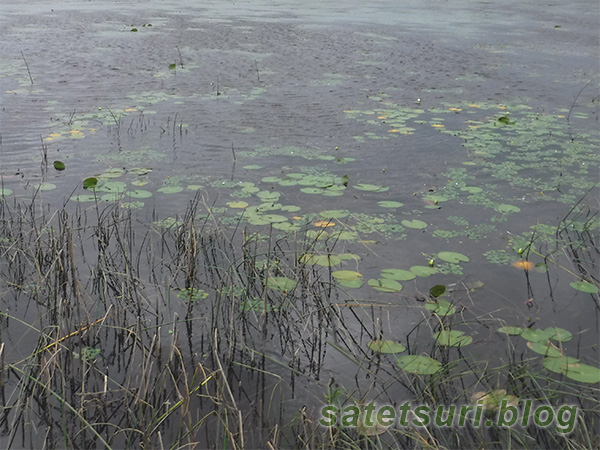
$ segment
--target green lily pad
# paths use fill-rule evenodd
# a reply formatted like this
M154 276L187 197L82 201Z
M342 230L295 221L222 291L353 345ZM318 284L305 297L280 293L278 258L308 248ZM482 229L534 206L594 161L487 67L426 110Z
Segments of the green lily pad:
M300 257L300 262L309 265L319 265L325 267L330 267L338 265L341 263L341 259L337 255L327 254L322 255L310 254L305 254Z
M507 204L500 204L495 208L498 212L505 213L515 213L520 212L520 208L519 207Z
M124 173L123 169L117 168L112 168L110 169L104 173L98 176L98 178L106 179L117 178L123 175Z
M267 279L266 286L272 289L278 290L283 292L287 292L292 290L296 287L297 283L295 280L285 277L278 276L276 277L270 277Z
M351 253L340 253L336 255L341 259L339 260L349 260L358 261L362 258L359 255Z
M325 191L324 190L320 188L306 187L305 188L301 188L300 191L307 194L321 194Z
M445 316L452 315L456 313L456 308L448 301L444 299L438 299L437 302L433 301L429 301L425 304L425 308L430 311L439 315L440 316Z
M436 298L440 297L442 295L446 292L446 286L444 285L436 285L431 288L430 289L430 295L431 295Z
M575 358L570 358L562 356L560 357L550 358L546 358L543 365L549 370L560 373L573 380L580 382L593 384L600 383L600 368L578 362Z
M537 353L547 357L558 357L563 355L562 351L553 345L548 341L545 343L528 341L527 345L530 349Z
M438 272L438 269L434 267L415 265L410 268L410 271L416 275L420 277L425 277L429 276Z
M54 161L53 164L55 169L59 171L65 170L66 166L65 165L62 161Z
M278 223L274 223L272 224L273 228L289 233L301 231L302 227L302 225L297 223L284 222L280 222Z
M498 332L510 335L521 335L522 331L524 330L520 327L512 326L503 326L505 327L501 327L497 330Z
M287 217L281 215L275 214L264 214L260 216L260 217L268 223L279 223L288 221Z
M393 293L402 291L403 286L395 280L384 278L379 278L377 279L371 279L368 281L368 285L376 290L383 292Z
M384 269L380 272L380 276L383 278L399 281L408 281L417 277L413 272L407 270L399 269Z
M80 194L75 196L71 197L72 200L79 202L92 202L96 201L97 198L93 195L89 194Z
M349 215L351 213L347 210L342 210L330 210L322 211L318 214L323 218L328 219L336 219L343 218Z
M13 191L11 189L2 187L0 185L0 196L7 196L11 195Z
M467 256L457 252L444 251L437 254L438 258L444 261L451 263L456 264L460 262L468 262L471 260Z
M352 186L355 187L353 188L364 191L377 192L385 192L389 190L389 187L386 187L372 184L360 183Z
M339 280L352 280L361 279L363 275L358 272L354 271L346 270L340 270L338 271L332 272L331 275L335 278Z
M462 188L461 187L461 191L466 192L472 194L474 194L482 192L483 190L482 188L474 186L466 186Z
M404 355L396 358L396 365L407 372L422 375L429 375L434 374L442 368L442 364L438 361L423 355Z
M244 201L231 201L233 202L228 202L225 204L231 208L237 208L242 209L247 207L248 205L248 203Z
M550 339L560 342L566 342L570 341L573 337L572 333L567 330L557 327L549 327L544 330L549 335Z
M145 175L149 173L154 169L150 168L131 168L133 169L129 169L128 172L133 174L140 175Z
M128 191L126 194L132 198L149 198L153 196L152 192L145 190L135 190L131 191Z
M118 193L124 192L127 188L127 184L123 182L119 181L106 181L96 185L95 190L101 192L110 192L108 193L116 192L120 192Z
M403 344L389 340L371 340L367 345L372 351L380 353L389 354L402 353L407 349Z
M380 207L389 208L399 208L403 206L404 206L404 204L400 202L394 201L389 201L385 200L387 201L379 201L378 204Z
M586 281L577 281L575 282L571 282L570 285L572 288L580 291L585 293L596 294L600 291L599 290L597 286Z
M55 184L47 182L43 182L38 185L38 189L42 191L48 191L56 189L57 186Z
M445 346L458 347L462 347L471 344L473 340L471 336L467 336L464 332L456 330L450 330L446 329L435 333L434 337L441 345Z
M164 186L156 190L158 192L166 194L173 194L182 192L185 189L181 186Z
M403 219L401 222L402 225L408 228L417 229L424 229L429 225L425 222L417 219L411 220Z
M95 188L96 187L98 183L98 179L94 177L88 177L90 178L86 178L83 182L83 186L85 190L86 189Z
M525 328L521 334L521 337L531 342L546 343L550 338L551 333L549 333L542 329L537 329Z
M301 207L294 205L284 205L286 206L282 206L281 209L282 211L291 212L297 212L301 210Z
M357 289L363 286L364 284L364 280L360 279L353 279L351 280L338 280L338 284L347 288Z
M262 169L262 166L254 164L249 165L243 166L244 169L249 170L257 170Z

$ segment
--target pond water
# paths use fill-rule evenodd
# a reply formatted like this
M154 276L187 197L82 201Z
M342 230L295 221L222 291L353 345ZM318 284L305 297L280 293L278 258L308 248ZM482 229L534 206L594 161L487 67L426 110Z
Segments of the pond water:
M231 257L242 252L242 233L264 243L287 242L278 250L291 268L300 261L319 283L325 278L335 285L328 301L341 305L348 332L362 349L381 330L379 338L414 343L410 353L428 352L435 340L427 326L408 338L412 329L432 313L422 303L434 285L445 285L462 314L453 322L474 339L461 354L498 365L504 361L508 335L496 332L503 324L531 329L557 327L570 331L575 339L564 344L565 353L596 367L598 360L598 116L598 23L585 0L567 4L543 2L391 1L364 2L216 1L202 2L4 2L0 8L1 58L0 167L6 221L22 205L32 205L32 216L52 222L58 209L93 224L110 208L131 214L131 233L138 233L133 249L145 245L144 233L181 224L193 198L199 221L210 215L233 241L212 244ZM279 342L262 343L263 369L289 380L289 367L298 364L299 384L282 390L291 411L324 402L324 389L333 382L360 390L374 382L362 373L356 359L343 351L334 332L321 339L318 351L294 352ZM26 358L40 345L39 333L28 331L18 321L43 324L39 311L18 299L28 295L9 278L10 238L5 233L1 308L8 318L1 326L5 365ZM191 284L180 281L174 271L163 279L166 296L203 288L209 296L194 298L199 323L208 314L199 303L214 301L216 288L208 270ZM148 293L157 327L175 311L190 315L185 299L171 309ZM250 412L256 392L269 390L240 369L232 370L248 387L244 398ZM211 321L189 336L189 358L202 347L211 340ZM15 440L7 418L3 426L13 447L39 441L45 433ZM407 395L403 387L388 387L395 374L391 368L383 383L390 397ZM105 353L119 339L105 336L106 348L97 342L94 347ZM92 245L83 230L74 253ZM96 275L79 266L82 286ZM140 270L147 279L161 261ZM261 307L253 303L254 321L261 323ZM516 344L528 358L535 356L522 341ZM285 284L291 272L272 271ZM94 179L95 189L83 188L83 179ZM7 386L19 385L14 370ZM90 247L84 259L99 251Z

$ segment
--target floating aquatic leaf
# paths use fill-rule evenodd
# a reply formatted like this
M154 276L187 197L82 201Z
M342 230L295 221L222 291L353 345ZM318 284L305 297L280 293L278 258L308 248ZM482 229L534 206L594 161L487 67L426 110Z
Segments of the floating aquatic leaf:
M442 364L438 361L427 356L421 355L404 355L396 358L396 365L407 372L422 375L429 375L434 374L442 368Z
M430 293L432 296L437 298L444 294L446 291L446 286L442 285L436 285L431 288L430 289Z
M129 191L125 194L133 198L149 198L153 196L152 192L145 190L134 190L133 191Z
M527 340L532 342L545 343L550 339L551 333L547 332L543 329L539 329L525 328L521 334L521 338L522 337Z
M244 201L231 201L233 202L228 202L225 204L231 208L237 208L242 209L247 207L248 205L248 203Z
M170 194L179 193L183 191L185 189L181 186L165 186L158 189L157 188L157 192L163 193L166 194Z
M425 277L429 276L438 272L438 269L434 267L415 265L410 268L410 271L416 275L420 277Z
M272 223L273 228L287 232L291 233L292 232L296 232L301 231L302 227L300 224L287 222L281 222L277 223Z
M445 316L452 315L456 313L456 309L451 303L444 299L439 299L436 301L428 301L425 305L426 309L439 315L440 316Z
M380 277L400 281L408 281L417 277L413 272L407 270L399 269L383 269L380 273Z
M133 168L128 170L129 173L140 175L145 175L151 172L153 170L150 168Z
M120 193L124 192L127 188L127 184L123 182L119 181L105 181L107 182L102 182L96 185L95 189L100 192L104 192L115 193L115 192Z
M368 285L376 290L383 292L393 293L401 291L403 287L400 283L394 280L385 278L380 278L376 279L371 279L368 281Z
M539 273L547 273L548 271L548 265L544 263L536 263L535 266L535 270Z
M500 327L497 331L501 333L504 333L510 335L521 335L522 331L524 330L520 327L512 326L503 326L505 327Z
M338 284L345 287L355 289L362 287L364 284L364 280L360 279L354 279L352 280L338 280Z
M287 217L281 215L275 214L264 214L260 216L261 218L269 223L276 223L285 222L288 220Z
M341 253L336 256L341 260L351 260L358 261L361 259L360 256L352 253Z
M335 278L339 280L353 280L362 278L362 274L359 273L359 272L347 270L340 270L338 271L332 272L331 275Z
M285 205L287 206L282 206L281 209L282 211L291 212L296 212L301 210L301 207L293 205Z
M549 341L545 343L528 341L527 344L528 348L529 348L535 352L548 357L556 357L564 355L561 350L555 346Z
M515 121L510 120L507 116L503 116L499 118L498 117L498 122L499 122L506 125L511 125L515 124Z
M593 384L600 383L600 368L585 364L580 362L574 358L563 356L545 358L543 364L545 368L551 371L562 374L569 378L580 382Z
M267 279L266 286L272 289L278 290L280 291L287 292L292 290L296 287L297 283L295 280L286 277L278 276L276 277L270 277Z
M320 216L326 219L336 219L343 218L349 215L351 213L347 210L327 210L319 213Z
M93 195L87 194L81 194L70 198L78 202L92 202L96 201L97 198Z
M176 64L174 63L170 64L169 64L168 68L171 70L176 69Z
M471 396L471 403L483 406L483 410L487 412L492 412L497 410L503 403L506 405L517 406L519 401L518 397L508 394L505 389L498 389L488 392L478 391Z
M83 182L83 186L85 190L86 189L95 188L96 187L98 183L98 179L94 177L88 177L90 178L86 178Z
M364 191L377 192L384 192L389 190L389 188L372 184L360 183L352 186L355 187L353 188Z
M110 169L104 173L98 176L98 178L106 179L109 178L117 178L123 175L124 173L123 169L117 168L112 168Z
M250 165L243 166L244 169L251 170L257 170L262 169L262 166L254 164Z
M378 204L380 207L389 208L399 208L403 206L404 206L404 204L400 202L394 201L389 201L385 200L387 201L379 201Z
M327 254L325 255L305 254L300 257L300 262L304 263L308 265L319 265L325 267L330 267L338 265L341 263L341 259L336 255Z
M460 189L463 191L472 194L474 194L482 192L483 190L482 188L474 186L466 186Z
M59 160L53 162L53 164L55 169L60 171L65 170L65 164L61 161L57 161Z
M570 341L573 337L572 333L567 330L557 327L549 327L544 330L549 335L550 339L560 342L566 342Z
M367 345L372 351L380 353L389 354L402 353L407 349L403 344L389 340L371 340Z
M462 262L468 262L471 260L465 255L457 252L443 251L444 252L439 252L437 255L438 258L444 261L455 264Z
M450 330L446 329L438 332L434 335L435 339L443 346L460 347L465 346L471 344L473 340L471 336L466 336L464 332L456 330Z
M55 184L47 182L43 182L38 185L38 189L42 191L47 191L56 189L57 186Z
M306 187L305 188L301 188L300 191L307 194L321 194L325 191L324 190L320 188Z
M528 271L534 268L536 266L532 262L524 260L518 260L511 263L513 267L522 269Z
M575 282L571 282L570 285L572 288L578 290L582 292L593 294L597 294L599 291L598 287L586 281L577 281Z
M315 226L323 228L331 227L336 225L335 223L327 220L325 221L319 221L314 223L314 227Z
M408 228L419 229L424 229L428 226L426 222L417 219L411 220L404 219L401 222L402 225Z
M520 212L520 208L516 206L508 204L500 204L495 208L498 212L505 213L515 213Z
M11 189L2 187L0 185L0 196L7 196L11 195L13 191Z

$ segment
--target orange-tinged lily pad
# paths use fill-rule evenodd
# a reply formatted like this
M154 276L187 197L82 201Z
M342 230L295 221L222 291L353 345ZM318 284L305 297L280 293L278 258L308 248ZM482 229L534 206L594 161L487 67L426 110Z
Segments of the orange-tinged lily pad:
M529 261L519 260L518 261L514 261L511 265L516 268L524 269L524 270L528 271L535 268L535 264Z

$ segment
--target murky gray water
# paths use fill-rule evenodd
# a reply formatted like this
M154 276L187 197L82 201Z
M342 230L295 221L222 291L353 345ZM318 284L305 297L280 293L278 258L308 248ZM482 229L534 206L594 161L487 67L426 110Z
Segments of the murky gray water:
M386 325L391 338L401 339L423 315L422 303L415 301L436 284L482 281L485 286L461 300L476 317L503 319L510 325L566 328L579 337L581 353L597 362L597 295L574 290L570 283L583 279L597 284L597 249L577 268L565 254L544 260L553 232L543 239L529 259L550 266L549 273L525 272L508 264L521 258L516 250L530 239L533 225L557 226L579 200L597 214L598 82L598 24L591 3L549 4L545 2L473 2L447 1L307 2L61 2L3 3L0 7L1 68L0 167L5 198L10 202L30 201L36 190L39 207L51 212L70 199L67 208L94 208L89 193L80 186L83 179L104 174L104 182L121 182L98 193L103 205L121 201L144 226L153 210L162 218L179 216L197 191L226 218L240 211L226 203L243 201L253 206L272 201L292 208L272 211L286 223L330 210L349 210L332 229L355 233L339 240L335 251L357 254L362 260L334 267L361 272L365 281L379 278L381 269L427 266L432 256L443 273L404 282L401 293L381 293L368 286L345 290L339 301L403 305L391 314L401 319ZM474 329L473 354L488 354L501 338L486 326ZM436 257L441 250L459 252L471 258L468 263L448 263ZM347 174L349 183L334 193L307 176L336 181ZM324 370L337 378L338 366L349 362L332 352ZM5 358L18 358L15 341L8 343ZM268 223L250 219L250 229L269 229ZM408 226L401 221L421 220L427 228ZM64 161L65 171L55 171L52 161ZM11 307L12 296L2 297L2 309ZM401 207L389 208L381 201L400 201ZM280 195L256 196L268 190ZM591 234L598 236L597 219ZM275 229L283 237L289 229Z

